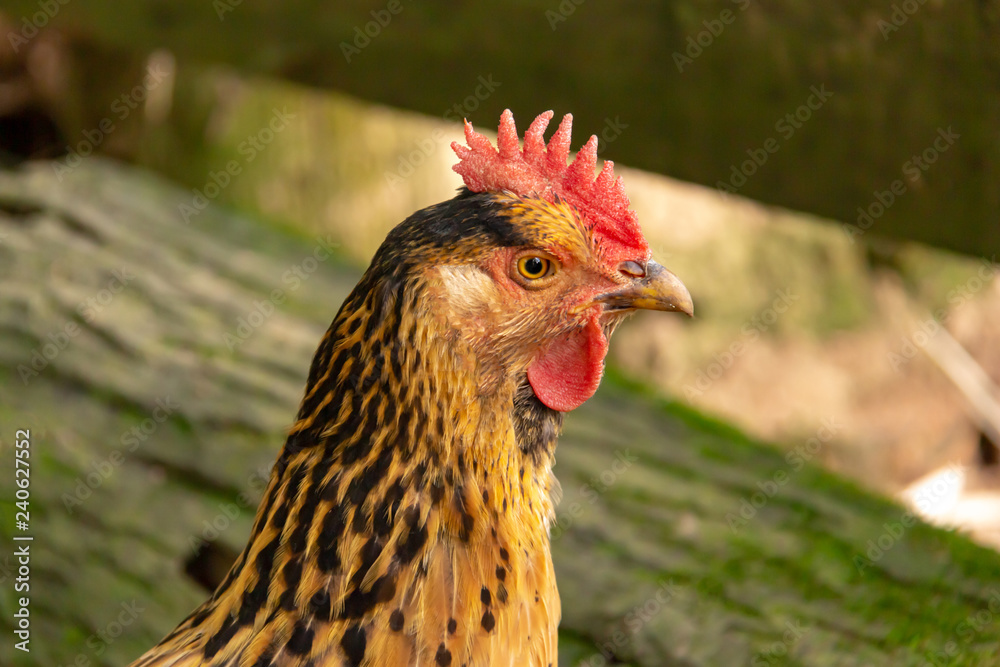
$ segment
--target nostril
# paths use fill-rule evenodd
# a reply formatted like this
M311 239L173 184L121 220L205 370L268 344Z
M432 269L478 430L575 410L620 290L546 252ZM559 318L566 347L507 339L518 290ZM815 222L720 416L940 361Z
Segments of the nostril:
M636 278L644 277L646 273L645 268L636 261L629 260L624 262L620 266L620 271L624 274Z

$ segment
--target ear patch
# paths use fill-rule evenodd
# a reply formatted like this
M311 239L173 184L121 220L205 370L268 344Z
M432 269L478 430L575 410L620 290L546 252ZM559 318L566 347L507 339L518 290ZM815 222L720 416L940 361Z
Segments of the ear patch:
M439 278L453 308L460 312L472 312L490 303L497 303L499 299L498 287L493 278L480 268L473 264L440 266L437 270Z

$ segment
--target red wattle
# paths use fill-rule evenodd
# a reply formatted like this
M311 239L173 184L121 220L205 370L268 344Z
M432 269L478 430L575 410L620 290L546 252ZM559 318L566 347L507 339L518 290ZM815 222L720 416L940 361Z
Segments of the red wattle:
M603 373L604 361L608 348L608 341L595 317L583 327L556 339L545 352L527 368L527 377L535 394L547 407L562 412L573 410L590 398L597 390Z

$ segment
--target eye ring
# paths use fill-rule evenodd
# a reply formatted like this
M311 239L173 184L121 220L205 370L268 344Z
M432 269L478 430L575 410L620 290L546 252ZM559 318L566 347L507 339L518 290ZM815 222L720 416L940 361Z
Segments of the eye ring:
M546 286L549 282L548 278L552 277L558 270L558 263L544 254L537 252L528 252L516 258L511 269L511 277L522 286L528 289L537 289Z
M517 264L517 269L520 275L529 280L537 280L549 274L551 267L551 260L535 255L528 255L518 259Z

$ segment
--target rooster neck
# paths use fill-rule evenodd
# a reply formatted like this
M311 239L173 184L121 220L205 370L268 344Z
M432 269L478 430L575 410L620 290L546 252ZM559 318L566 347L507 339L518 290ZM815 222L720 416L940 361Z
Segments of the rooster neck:
M538 402L523 376L505 378L484 395L474 359L459 338L419 311L417 295L390 283L366 284L364 279L342 308L316 353L298 418L277 461L245 550L215 594L164 640L165 647L197 648L202 664L272 664L262 659L284 650L310 657L317 665L508 664L554 663L559 604L549 549L549 531L558 484L550 471L562 416Z
M302 406L276 467L282 474L300 451L309 451L310 469L324 468L323 482L339 481L347 485L348 499L367 508L370 527L376 533L384 516L395 512L391 504L372 508L370 495L394 499L402 494L425 496L434 507L452 506L462 517L458 538L472 537L475 519L527 523L544 533L552 516L551 496L558 491L551 473L556 442L562 426L562 413L547 408L535 397L524 374L497 374L495 364L480 362L471 346L436 313L427 309L420 285L406 289L386 279L369 286L363 282L342 308L316 354Z

